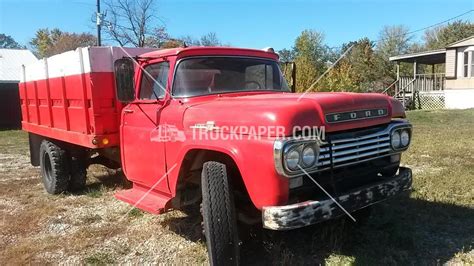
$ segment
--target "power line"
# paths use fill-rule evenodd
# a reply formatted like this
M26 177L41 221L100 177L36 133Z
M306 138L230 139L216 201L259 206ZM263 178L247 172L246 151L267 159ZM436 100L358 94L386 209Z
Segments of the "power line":
M405 33L394 36L392 36L392 38L395 37L395 38L402 37L406 35L410 35L418 32L426 30L433 27L439 26L448 22L456 19L466 15L473 12L474 10L474 9L472 9L470 10L465 12L445 20L422 28ZM382 41L389 39L387 38L381 38L376 40L375 39L374 43L378 43ZM343 45L339 45L341 46L327 47L332 50L334 49L338 49L343 47Z

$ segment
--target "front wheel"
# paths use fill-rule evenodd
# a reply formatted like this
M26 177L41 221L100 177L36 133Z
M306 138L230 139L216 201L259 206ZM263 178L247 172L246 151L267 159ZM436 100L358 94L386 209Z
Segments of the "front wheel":
M202 210L204 229L204 233L206 240L210 263L212 265L239 265L239 251L238 238L234 200L225 165L218 162L211 161L204 163L202 173Z

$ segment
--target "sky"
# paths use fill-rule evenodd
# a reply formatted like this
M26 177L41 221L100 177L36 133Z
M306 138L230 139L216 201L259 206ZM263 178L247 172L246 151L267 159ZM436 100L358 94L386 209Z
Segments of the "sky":
M453 0L449 1L431 0L393 0L385 1L365 0L353 1L345 0L326 1L308 0L253 0L200 0L196 1L170 0L157 0L157 14L162 24L173 37L188 35L198 37L209 32L215 32L222 42L233 46L254 48L273 47L277 50L291 48L296 37L305 29L313 29L325 33L325 43L330 46L339 46L344 43L366 37L376 41L379 32L384 25L407 25L411 31L417 30L448 19L468 11L474 9L474 0ZM64 31L77 32L89 32L95 34L95 25L92 21L96 7L96 0L0 0L0 32L11 36L20 44L27 44L38 28L58 28ZM474 11L461 18L467 20L474 21ZM414 36L419 39L422 34Z

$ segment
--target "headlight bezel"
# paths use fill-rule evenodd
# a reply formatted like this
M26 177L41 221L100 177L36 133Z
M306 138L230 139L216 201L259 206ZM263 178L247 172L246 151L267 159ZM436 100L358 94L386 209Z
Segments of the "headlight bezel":
M399 126L401 127L396 127L391 130L390 133L390 145L393 151L397 151L398 152L407 150L411 143L412 131L412 127L410 126ZM393 142L393 138L395 133L399 134L398 135L399 142L397 147L394 147ZM403 146L402 138L402 134L406 132L408 135L408 141L405 146L404 144Z
M299 158L298 165L306 171L308 172L312 172L317 169L318 159L319 155L319 151L321 143L318 139L310 138L312 139L292 139L284 141L279 141L275 142L274 148L277 172L287 177L293 177L298 176L305 173L298 167L294 170L289 167L286 161L286 155L293 151L297 151L300 155ZM315 153L315 159L311 165L307 165L303 163L303 150L308 147L312 147Z

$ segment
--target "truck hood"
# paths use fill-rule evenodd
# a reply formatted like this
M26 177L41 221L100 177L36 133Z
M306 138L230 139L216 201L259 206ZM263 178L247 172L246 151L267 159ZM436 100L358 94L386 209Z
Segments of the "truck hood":
M275 127L284 128L286 136L290 136L295 128L324 126L326 132L330 132L371 126L390 122L392 116L404 117L404 112L401 108L399 102L383 94L367 93L309 93L305 94L297 93L271 93L265 94L238 96L228 95L214 98L211 100L190 105L185 112L183 119L183 125L185 129L200 127L211 124L212 129L231 132L230 128L241 127ZM346 112L359 111L358 114L364 113L365 110L379 110L382 109L386 110L384 115L368 118L351 114ZM327 120L327 114L345 118L338 121Z

